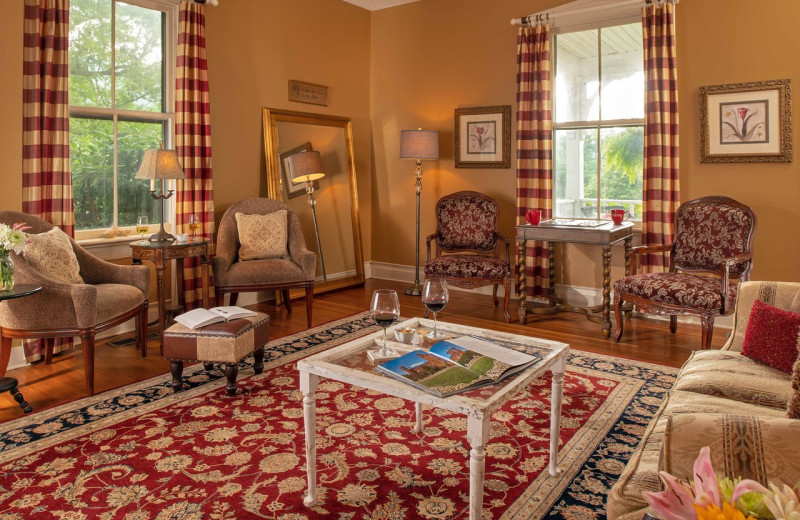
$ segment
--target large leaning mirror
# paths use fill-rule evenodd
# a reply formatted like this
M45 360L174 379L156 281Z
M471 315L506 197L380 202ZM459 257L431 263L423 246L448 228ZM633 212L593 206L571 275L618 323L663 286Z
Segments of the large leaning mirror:
M364 283L364 269L353 145L352 124L350 118L264 108L263 119L268 197L283 201L299 217L308 249L317 253L317 267L314 293L318 293ZM298 159L309 151L318 152L313 170L291 171L309 163ZM311 172L313 190L309 199L307 182L297 182L297 175ZM325 173L320 179L318 173Z

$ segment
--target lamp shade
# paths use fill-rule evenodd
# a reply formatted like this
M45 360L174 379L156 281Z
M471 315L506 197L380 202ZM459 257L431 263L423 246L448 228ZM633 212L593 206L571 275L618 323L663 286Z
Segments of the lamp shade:
M155 149L147 149L145 153L138 171L135 177L137 179L185 179L185 174L175 150Z
M316 151L305 151L294 154L287 159L292 177L292 182L297 183L302 183L320 179L325 176L323 169L320 152Z
M421 159L439 159L438 131L432 130L419 130L405 130L401 131L400 158Z

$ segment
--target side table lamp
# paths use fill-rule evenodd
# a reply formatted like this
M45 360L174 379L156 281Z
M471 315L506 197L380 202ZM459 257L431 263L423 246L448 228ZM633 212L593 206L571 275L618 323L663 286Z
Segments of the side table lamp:
M313 197L314 188L313 181L319 180L325 176L321 159L321 154L317 151L303 151L295 154L289 157L288 161L293 183L306 183L306 192L308 196L308 203L311 208L318 253L319 255L323 281L327 281L325 266L321 245L315 209L316 201Z
M185 175L175 150L167 150L161 148L146 150L135 179L146 179L151 181L150 196L160 201L160 231L150 236L149 242L170 242L175 240L174 236L166 232L164 228L164 201L172 196L174 190L170 190L165 194L164 181L171 179L184 179ZM160 182L160 190L156 192L154 182L157 178Z
M407 295L420 296L422 288L420 281L420 264L419 260L420 252L420 196L422 189L422 159L439 159L438 131L417 129L418 130L401 130L400 159L416 159L416 225L415 258L415 282L413 286L407 288L404 293Z

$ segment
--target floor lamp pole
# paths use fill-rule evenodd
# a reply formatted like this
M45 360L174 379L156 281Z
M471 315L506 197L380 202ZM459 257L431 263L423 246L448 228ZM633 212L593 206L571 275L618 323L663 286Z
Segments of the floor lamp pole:
M420 296L422 288L420 281L420 263L419 259L420 253L420 196L422 189L422 161L418 158L416 165L416 214L415 269L415 282L413 286L408 287L403 294L415 296Z
M314 189L312 181L309 180L306 189L308 196L308 201L312 211L312 217L314 226L317 248L320 260L323 279L323 281L327 281L326 273L323 255L320 242L320 239L315 209L316 201L313 197L313 193Z

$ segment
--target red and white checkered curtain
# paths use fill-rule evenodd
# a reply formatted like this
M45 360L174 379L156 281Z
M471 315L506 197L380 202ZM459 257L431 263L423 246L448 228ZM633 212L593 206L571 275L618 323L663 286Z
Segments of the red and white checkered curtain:
M23 70L23 121L22 208L23 212L40 217L58 226L67 234L74 237L74 216L73 193L70 164L68 82L69 0L24 0ZM25 340L23 344L26 360L31 363L41 358L43 340ZM56 351L72 346L72 339L60 338Z
M549 24L532 26L523 26L519 28L517 40L517 129L516 133L517 153L516 175L517 179L517 224L525 224L524 214L530 209L540 209L542 219L552 218L552 154L553 144L552 115L552 92ZM546 297L549 285L548 248L546 242L529 242L526 254L525 279L519 282L528 288L527 297Z
M72 184L70 168L68 78L69 0L25 0L24 14L23 69L23 179L22 208L24 212L40 217L58 226L70 236L74 236L74 213Z
M643 245L670 245L674 239L674 214L680 203L679 174L679 122L674 2L669 0L653 2L642 8L644 70L646 84L643 189ZM648 255L643 262L644 272L661 272L668 268L668 258L660 253Z
M215 223L213 197L210 110L205 43L205 29L204 6L185 1L180 4L176 76L176 149L187 179L177 181L177 229L179 233L189 233L189 216L193 213L200 217L201 227L196 234L212 241L210 250L213 255ZM202 274L198 258L184 260L184 279L185 299L187 310L202 305ZM209 279L209 288L214 288Z

